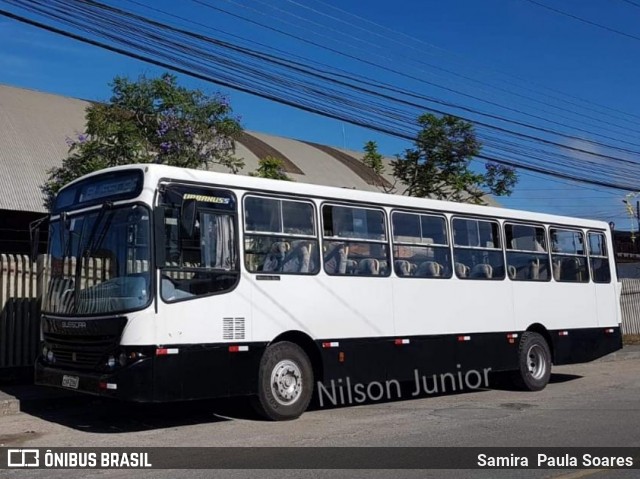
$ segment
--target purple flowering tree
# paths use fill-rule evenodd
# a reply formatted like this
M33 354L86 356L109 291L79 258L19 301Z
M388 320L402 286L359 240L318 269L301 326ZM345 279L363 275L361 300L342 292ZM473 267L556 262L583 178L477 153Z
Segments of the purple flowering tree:
M426 113L418 118L418 123L421 128L414 142L414 147L397 156L396 160L392 162L393 176L405 187L404 194L460 202L485 204L484 195L491 194L499 196L510 195L517 181L515 169L495 163L486 163L484 172L475 171L471 168L470 161L480 153L481 145L477 139L472 124L456 117L447 115L440 117Z
M243 166L242 161L235 157L235 137L241 130L239 117L234 116L228 98L221 94L207 95L200 90L192 90L178 85L176 77L167 73L158 78L148 78L141 76L136 82L118 76L112 81L112 98L106 103L94 103L86 109L86 131L66 140L69 147L69 155L62 161L62 166L52 169L45 184L41 187L45 200L45 206L49 207L58 190L67 183L85 174L107 167L136 163L157 163L190 168L206 168L215 163L221 164L236 174Z

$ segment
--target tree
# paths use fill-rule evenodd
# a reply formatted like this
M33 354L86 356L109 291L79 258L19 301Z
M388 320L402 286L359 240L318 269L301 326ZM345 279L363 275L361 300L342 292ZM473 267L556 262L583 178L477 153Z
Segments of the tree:
M286 173L284 170L284 163L282 159L271 156L268 156L259 160L259 165L256 171L249 174L252 176L266 178L289 181L293 181Z
M383 156L378 151L377 143L374 141L368 141L364 146L364 150L365 154L362 159L362 162L367 166L371 168L377 175L381 175L384 171L384 165L382 160Z
M46 208L50 208L57 191L67 183L85 174L107 167L136 163L159 163L176 166L194 168L207 167L214 162L225 166L235 173L243 166L243 162L234 156L235 150L234 136L241 131L239 118L232 116L232 110L227 98L219 93L209 96L199 90L192 90L178 85L175 75L166 73L157 78L149 79L142 75L136 82L117 76L112 83L112 97L108 103L93 103L86 110L86 131L72 139L68 138L69 154L62 162L62 166L50 170L46 181L41 187Z
M517 181L517 177L514 169L493 162L485 163L485 173L474 172L470 167L470 161L480 153L481 145L477 139L472 124L456 117L447 115L440 117L426 113L418 118L418 123L422 129L418 133L412 149L407 149L403 156L398 155L392 165L394 177L406 187L404 193L413 196L479 204L484 204L483 196L490 193L500 196L510 194Z

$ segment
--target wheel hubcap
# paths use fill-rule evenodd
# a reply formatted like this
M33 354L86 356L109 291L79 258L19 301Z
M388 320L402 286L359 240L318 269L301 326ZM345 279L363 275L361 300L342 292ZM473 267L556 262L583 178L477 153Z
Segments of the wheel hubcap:
M527 366L529 374L535 379L538 380L544 377L547 369L546 357L545 353L543 349L540 345L535 344L529 348L527 355Z
M291 360L282 360L276 364L271 375L271 390L277 402L283 405L291 405L299 399L302 391L302 375L299 366Z

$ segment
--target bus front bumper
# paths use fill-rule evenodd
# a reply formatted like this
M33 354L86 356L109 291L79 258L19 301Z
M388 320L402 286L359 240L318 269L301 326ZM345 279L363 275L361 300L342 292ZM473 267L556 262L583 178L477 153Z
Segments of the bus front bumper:
M48 386L93 395L139 402L154 402L154 396L152 376L153 375L152 358L146 358L111 372L107 373L61 369L44 362L41 357L35 363L35 384L44 386Z

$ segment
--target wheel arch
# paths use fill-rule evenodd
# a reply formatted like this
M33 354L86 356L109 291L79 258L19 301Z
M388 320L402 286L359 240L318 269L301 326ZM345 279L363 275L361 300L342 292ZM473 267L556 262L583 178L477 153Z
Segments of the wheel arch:
M295 330L291 330L280 334L271 341L269 345L275 344L279 342L286 341L293 343L299 346L308 356L312 366L315 381L322 381L324 372L323 364L320 349L311 337L307 334L301 331Z
M552 362L555 362L555 357L554 344L552 340L552 336L545 326L539 323L533 323L525 330L529 332L534 332L540 334L544 338L547 343L551 353Z

